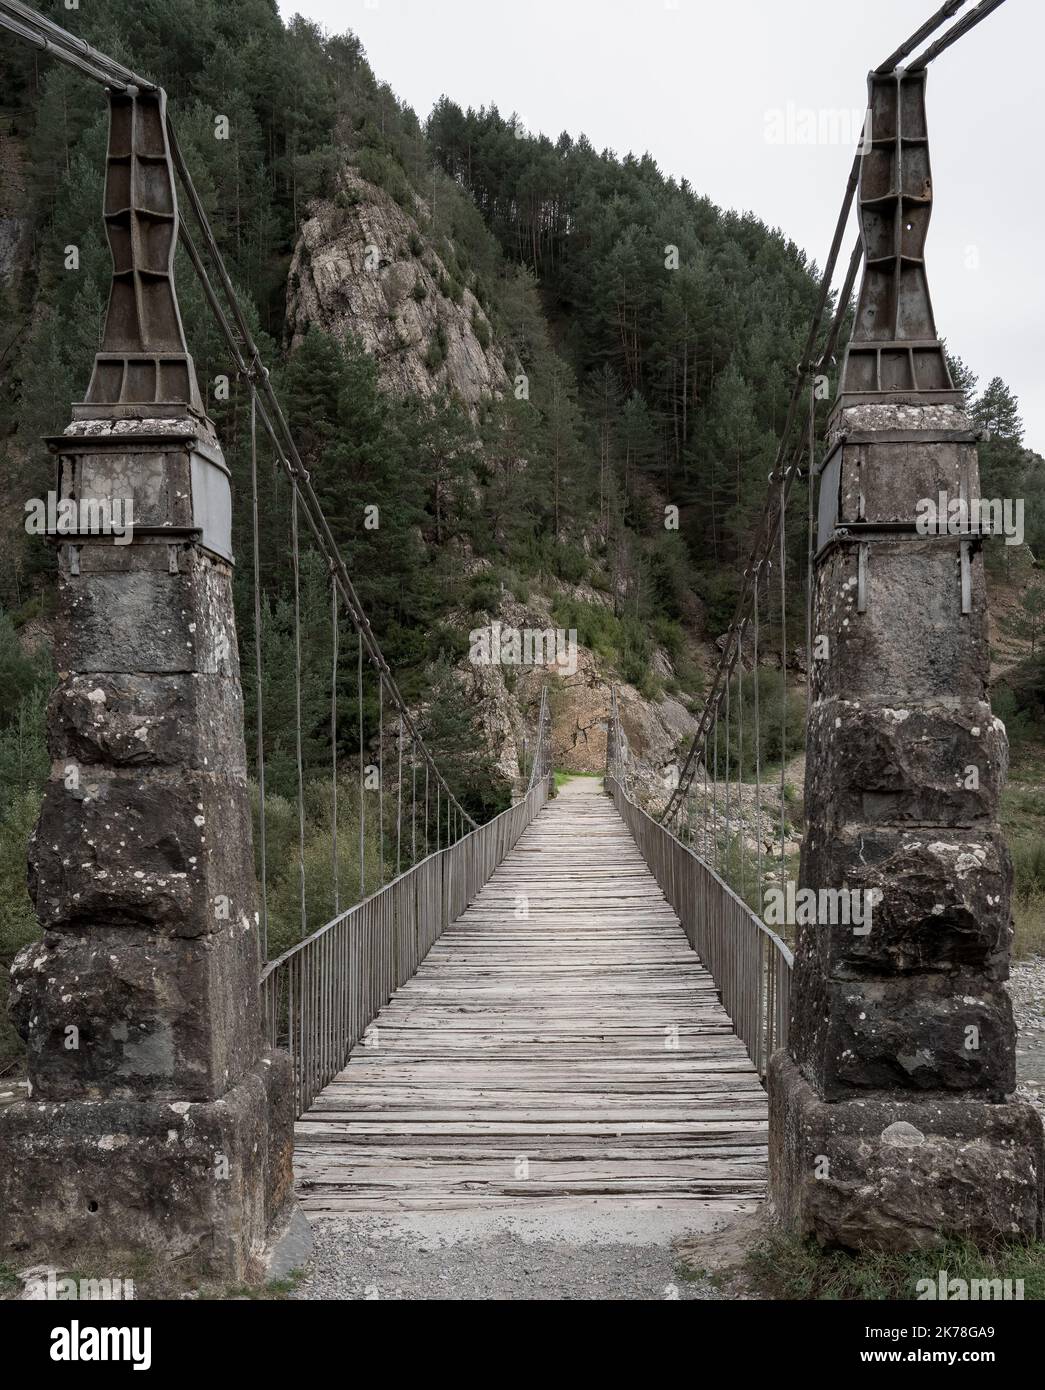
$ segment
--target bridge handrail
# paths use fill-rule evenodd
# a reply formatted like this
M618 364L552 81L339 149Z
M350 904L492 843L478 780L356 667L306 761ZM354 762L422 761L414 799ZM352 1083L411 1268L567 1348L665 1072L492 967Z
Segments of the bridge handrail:
M793 954L787 946L701 856L635 802L630 793L628 743L622 724L616 687L611 687L611 706L607 729L607 760L605 786L654 877L677 914L690 943L714 981L722 1003L761 1078L765 1077L770 1055L787 1042Z
M260 980L263 1024L268 1045L288 1050L293 1058L296 1114L303 1114L318 1094L347 1063L349 1055L395 990L411 978L443 930L466 909L549 797L552 776L546 691L542 693L533 763L527 790L513 805L444 848L430 854L265 965Z
M712 976L722 1004L760 1077L764 1079L770 1055L787 1042L793 954L787 946L703 859L628 797L612 773L607 771L605 785L651 872L678 916L691 946Z

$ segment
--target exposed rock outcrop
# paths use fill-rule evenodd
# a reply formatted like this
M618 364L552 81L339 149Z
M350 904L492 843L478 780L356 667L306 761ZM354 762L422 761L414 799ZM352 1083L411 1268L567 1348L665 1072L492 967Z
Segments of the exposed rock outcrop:
M363 180L354 169L345 168L340 175L336 199L315 201L301 229L288 280L287 326L292 347L298 343L311 323L337 335L354 334L379 363L382 384L396 393L430 397L448 386L473 408L484 396L502 392L509 382L483 310L470 290L462 287L457 300L442 291L452 283L446 266L425 239L419 225L427 216L427 207L418 199L416 217L409 215L383 190Z
M695 732L697 722L682 702L669 695L653 702L606 670L594 652L578 643L575 660L562 667L481 663L465 660L459 674L470 707L478 711L487 744L493 752L499 772L510 780L518 776L529 726L527 712L535 710L543 680L549 683L554 765L577 773L601 773L605 766L611 683L616 684L640 799L659 805L668 782L666 772L675 762L680 741ZM532 593L524 604L505 591L494 615L461 619L473 634L499 623L502 632L552 632L555 628L550 601L545 595ZM657 660L664 668L661 674L672 674L665 657L658 651Z

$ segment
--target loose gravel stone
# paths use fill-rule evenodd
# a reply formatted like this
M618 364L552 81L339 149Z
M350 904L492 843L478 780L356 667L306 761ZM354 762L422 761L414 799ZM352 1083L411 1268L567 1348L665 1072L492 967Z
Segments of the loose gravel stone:
M670 1240L578 1239L575 1232L537 1237L506 1225L499 1228L461 1229L450 1216L444 1219L445 1235L419 1239L408 1223L397 1230L397 1219L359 1215L348 1218L320 1218L313 1221L315 1249L307 1274L292 1297L308 1300L375 1299L420 1300L712 1300L722 1297L706 1276L683 1275Z

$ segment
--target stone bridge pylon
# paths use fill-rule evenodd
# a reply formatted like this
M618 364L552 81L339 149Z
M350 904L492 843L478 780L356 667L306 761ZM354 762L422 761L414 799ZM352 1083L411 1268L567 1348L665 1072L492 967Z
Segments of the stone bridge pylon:
M187 1270L236 1280L262 1273L266 1249L288 1220L292 1198L292 1107L289 1058L262 1050L258 992L260 948L231 570L229 477L213 427L205 414L184 335L172 275L179 219L161 90L111 94L104 217L114 265L104 336L86 396L64 434L54 439L60 497L133 503L133 539L124 545L111 535L78 534L59 538L58 679L49 707L48 737L53 769L30 852L30 883L44 936L15 962L13 1012L28 1047L31 1099L0 1112L0 1255L16 1265L148 1250Z
M778 1054L769 1073L771 1195L778 1213L793 1230L850 1246L913 1247L949 1234L981 1240L1038 1235L1042 1209L1042 1126L1032 1107L1014 1102L1014 1024L1006 990L1011 930L1011 867L997 819L1008 756L1005 731L989 704L989 636L982 548L977 535L927 532L916 525L919 501L979 497L976 438L952 382L933 318L923 251L932 202L923 70L870 76L871 141L863 147L859 192L865 273L820 477L819 534L815 566L812 683L801 887L861 889L874 903L870 927L821 922L799 929L788 1053Z

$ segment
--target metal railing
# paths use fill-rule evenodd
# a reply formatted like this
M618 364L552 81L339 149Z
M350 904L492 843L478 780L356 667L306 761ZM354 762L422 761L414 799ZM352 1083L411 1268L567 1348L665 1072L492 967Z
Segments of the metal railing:
M707 863L634 802L624 789L626 740L623 735L614 690L609 731L606 788L668 902L677 913L690 944L713 979L722 1004L760 1077L764 1079L771 1054L787 1044L793 953Z
M446 848L431 854L264 966L261 977L263 1023L269 1045L289 1051L294 1063L296 1114L304 1113L316 1096L345 1065L352 1050L392 993L413 975L442 931L466 909L548 798L551 779L549 725L546 692L542 692L534 759L526 792L517 803Z

